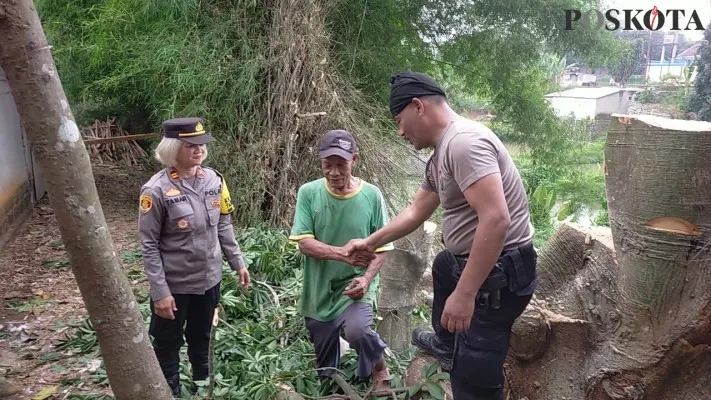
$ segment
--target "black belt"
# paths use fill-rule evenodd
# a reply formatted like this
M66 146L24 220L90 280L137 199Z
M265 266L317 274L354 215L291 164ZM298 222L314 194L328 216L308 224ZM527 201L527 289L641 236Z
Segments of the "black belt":
M502 252L495 265L487 278L483 283L480 290L485 291L492 291L501 289L507 287L512 293L526 287L532 283L536 276L536 253L532 242L528 243ZM462 269L469 258L469 254L454 257Z

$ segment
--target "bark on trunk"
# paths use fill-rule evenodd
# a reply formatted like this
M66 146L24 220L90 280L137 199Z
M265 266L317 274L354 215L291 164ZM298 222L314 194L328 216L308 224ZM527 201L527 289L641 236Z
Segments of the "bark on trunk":
M97 194L89 158L63 90L37 13L32 0L0 0L0 63L5 71L19 112L47 182L48 192L81 294L97 334L111 387L117 399L145 400L167 400L173 398L161 372L129 283L117 258Z
M392 350L399 352L406 351L410 343L412 312L417 305L417 294L423 274L431 262L429 254L432 244L435 227L433 223L427 222L422 226L418 227L413 233L395 242L396 249L388 253L387 260L380 273L380 287L378 299L378 313L382 318L378 326L378 332L382 338Z
M608 135L605 153L607 190L611 229L589 229L568 225L561 226L540 256L540 283L536 298L515 325L507 369L508 386L512 399L678 399L711 398L711 290L711 159L711 124L644 116L615 116Z

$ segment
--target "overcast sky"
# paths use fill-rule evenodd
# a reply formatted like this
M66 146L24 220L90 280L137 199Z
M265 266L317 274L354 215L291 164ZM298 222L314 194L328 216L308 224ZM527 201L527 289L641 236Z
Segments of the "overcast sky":
M640 9L647 10L651 9L656 5L658 9L663 11L669 9L681 9L685 10L685 16L680 18L680 26L685 27L691 14L695 9L705 27L711 22L711 0L602 0L607 4L609 8L624 9ZM689 39L696 40L701 40L703 37L703 31L682 31ZM663 30L671 28L671 23L665 23Z

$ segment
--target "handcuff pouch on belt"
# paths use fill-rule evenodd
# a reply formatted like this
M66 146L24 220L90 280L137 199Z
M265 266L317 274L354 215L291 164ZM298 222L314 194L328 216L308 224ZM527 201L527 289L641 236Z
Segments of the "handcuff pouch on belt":
M512 293L516 292L529 286L536 278L536 255L532 244L528 244L512 250L504 252L498 259L496 264L480 288L476 296L476 307L484 309L499 309L501 306L501 289L506 288ZM459 267L456 273L458 279L460 275L466 264L468 256L457 256L456 259Z

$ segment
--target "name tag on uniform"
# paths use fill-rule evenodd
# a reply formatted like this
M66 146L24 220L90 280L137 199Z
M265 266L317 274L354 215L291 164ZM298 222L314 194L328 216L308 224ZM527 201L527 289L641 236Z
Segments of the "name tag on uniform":
M173 205L178 203L187 202L188 200L187 196L185 195L179 197L167 199L165 200L167 205Z

